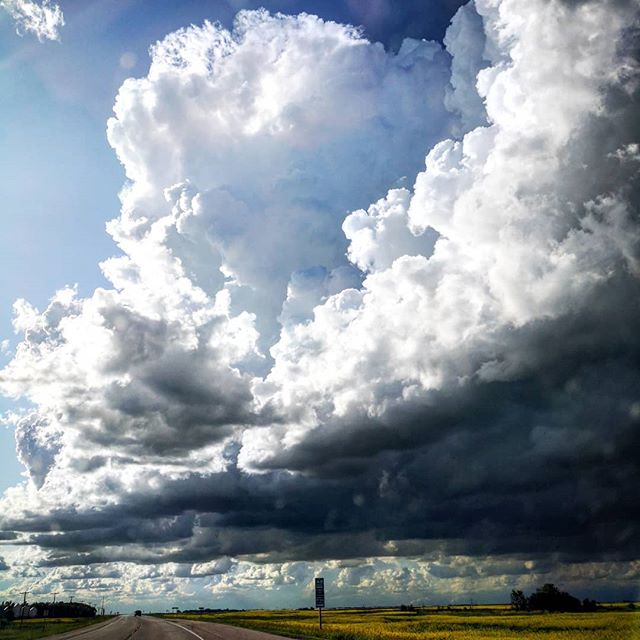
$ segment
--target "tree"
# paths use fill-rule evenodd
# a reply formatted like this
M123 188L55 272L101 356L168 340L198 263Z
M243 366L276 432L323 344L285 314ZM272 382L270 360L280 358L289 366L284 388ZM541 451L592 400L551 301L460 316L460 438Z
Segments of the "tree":
M580 601L566 592L561 592L553 583L548 583L539 588L528 599L528 609L533 610L577 612L583 610Z
M522 590L517 590L513 589L511 593L511 607L516 611L523 611L527 610L528 606L527 599Z
M586 597L582 602L578 599L566 592L559 590L553 583L546 583L527 598L521 590L512 590L511 595L511 607L516 611L538 611L561 612L591 612L597 610L597 602Z
M6 627L13 619L13 608L15 605L15 603L11 601L4 601L0 603L0 629Z

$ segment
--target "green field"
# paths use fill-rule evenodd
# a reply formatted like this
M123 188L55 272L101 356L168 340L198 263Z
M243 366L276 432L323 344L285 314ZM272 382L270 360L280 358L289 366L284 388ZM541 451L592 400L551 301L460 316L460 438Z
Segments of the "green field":
M0 640L32 640L70 631L106 620L109 616L102 617L98 616L94 618L61 618L39 619L26 619L22 622L18 620L11 623L6 627L0 630Z
M329 610L323 612L323 631L319 632L317 611L255 611L167 616L223 623L271 632L289 637L307 640L323 638L329 640L537 640L613 640L640 639L640 612L630 611L622 607L614 607L594 613L515 613L506 607L475 607L450 609L423 608L416 612L404 612L397 609L345 610Z

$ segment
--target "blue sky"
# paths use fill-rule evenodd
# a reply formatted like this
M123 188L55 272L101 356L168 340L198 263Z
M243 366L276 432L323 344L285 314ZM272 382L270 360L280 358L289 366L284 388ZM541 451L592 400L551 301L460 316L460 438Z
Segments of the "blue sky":
M3 219L6 230L0 242L3 266L0 287L3 339L14 339L11 324L11 306L17 298L28 298L37 306L45 305L53 291L69 283L76 283L86 292L103 282L96 261L114 250L104 232L104 222L118 210L117 192L122 181L122 172L104 140L104 116L108 107L102 101L89 104L90 90L80 88L81 81L70 74L77 95L66 95L56 88L61 79L49 76L51 68L87 55L78 42L73 48L58 42L39 43L28 36L18 37L10 20L2 13L2 64L0 108L2 112L1 135L3 142L0 154L4 178L0 187L4 204ZM12 432L2 430L2 467L0 484L4 488L18 479ZM102 205L96 210L96 192Z
M509 590L554 581L584 597L636 597L640 519L628 487L637 485L640 402L638 167L636 55L626 27L640 18L633 2L564 3L559 0L471 1L314 0L177 2L60 0L65 24L56 32L24 21L25 0L0 0L0 201L2 205L0 316L2 411L18 412L0 432L0 580L0 591L28 588L37 593L118 591L120 608L163 607L168 597L182 605L303 606L314 574L328 575L333 604L414 601L501 600Z

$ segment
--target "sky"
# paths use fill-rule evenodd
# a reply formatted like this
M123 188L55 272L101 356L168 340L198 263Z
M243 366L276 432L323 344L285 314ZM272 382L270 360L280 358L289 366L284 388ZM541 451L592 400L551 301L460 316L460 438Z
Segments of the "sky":
M324 575L328 606L509 600L509 592L553 582L583 598L636 599L640 574L640 516L634 490L640 478L639 266L638 3L589 0L359 1L61 1L0 0L0 140L2 215L0 290L0 410L0 595L15 599L23 589L42 600L55 591L94 603L106 594L112 609L188 607L296 607L312 605L313 577Z

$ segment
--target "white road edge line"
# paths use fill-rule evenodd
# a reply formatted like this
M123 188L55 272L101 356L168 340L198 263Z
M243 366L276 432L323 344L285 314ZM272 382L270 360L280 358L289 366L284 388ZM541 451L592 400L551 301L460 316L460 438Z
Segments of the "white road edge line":
M193 631L181 625L171 621L165 619L165 623L166 622L173 625L178 627L186 631L194 636L200 640L204 640L204 639Z

